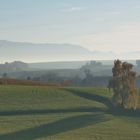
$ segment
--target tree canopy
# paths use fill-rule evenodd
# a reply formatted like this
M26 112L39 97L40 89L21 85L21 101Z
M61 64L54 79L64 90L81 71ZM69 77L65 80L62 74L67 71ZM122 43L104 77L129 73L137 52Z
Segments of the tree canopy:
M136 74L133 70L133 65L129 63L125 62L121 62L120 60L115 60L114 63L114 67L112 69L113 76L111 80L109 82L109 88L112 88L114 93L112 100L114 105L118 107L126 108L129 109L133 109L135 110L137 106L137 92L135 86Z

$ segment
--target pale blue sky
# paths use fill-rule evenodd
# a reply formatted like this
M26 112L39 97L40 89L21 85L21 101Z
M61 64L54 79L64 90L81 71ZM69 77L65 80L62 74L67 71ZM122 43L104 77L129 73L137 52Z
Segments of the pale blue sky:
M78 44L83 46L91 50L95 50L114 51L118 53L126 51L140 51L140 0L0 0L0 40L23 41L42 43L65 43Z

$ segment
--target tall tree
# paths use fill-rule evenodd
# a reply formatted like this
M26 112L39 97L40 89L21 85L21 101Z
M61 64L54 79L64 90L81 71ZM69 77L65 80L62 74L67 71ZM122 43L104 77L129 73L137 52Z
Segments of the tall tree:
M132 69L133 69L133 65L129 63L125 62L121 62L120 60L115 60L114 63L114 67L112 69L113 77L109 83L109 88L112 88L114 93L114 94L112 99L115 106L119 106L123 108L131 108L136 109L137 103L137 94L135 86L136 74Z

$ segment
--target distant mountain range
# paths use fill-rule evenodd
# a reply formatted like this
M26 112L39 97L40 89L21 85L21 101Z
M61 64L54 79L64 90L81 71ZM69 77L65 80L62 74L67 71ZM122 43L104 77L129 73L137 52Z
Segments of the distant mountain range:
M26 62L39 62L58 61L65 61L84 60L98 60L96 59L109 60L118 58L129 59L136 59L140 58L140 52L135 52L123 53L119 55L116 55L114 52L94 51L93 52L81 46L69 44L38 44L22 42L15 42L3 40L0 40L0 64L1 62L12 61L18 61L18 60Z
M80 46L67 44L37 44L21 42L17 42L5 41L1 40L0 43L0 60L9 61L13 61L18 60L26 62L41 62L54 61L71 60L75 60L87 58L90 58L91 54L91 52L84 48Z

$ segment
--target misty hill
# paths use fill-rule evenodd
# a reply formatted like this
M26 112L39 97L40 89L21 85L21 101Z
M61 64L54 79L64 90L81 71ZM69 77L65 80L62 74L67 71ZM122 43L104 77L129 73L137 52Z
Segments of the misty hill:
M88 58L90 58L91 54L91 52L86 49L82 47L77 45L65 44L37 44L21 42L14 42L2 40L0 42L0 59L2 60L9 61L13 61L18 60L26 62L30 61L31 62L39 62L44 61L46 62L51 60L52 61L73 60Z
M21 42L15 42L3 40L0 40L0 60L4 62L6 61L10 62L12 61L19 60L25 62L39 62L58 61L73 61L95 60L113 60L118 58L121 59L136 59L140 58L140 52L129 52L118 54L117 55L113 52L99 51L91 51L83 47L78 45L68 44L56 44L52 43L40 44L31 43Z
M87 61L67 61L51 62L46 62L32 63L28 63L29 68L32 69L39 69L37 70L41 69L45 70L56 69L78 69L82 67L82 66L87 64L88 63L89 63L93 61L94 63L94 60L91 60ZM96 62L101 63L107 67L110 68L110 66L113 66L114 60L96 60ZM130 61L126 61L133 64L136 65L136 60L128 60ZM94 69L96 66L97 65L94 65Z
M58 62L47 62L33 63L28 63L30 69L37 69L40 70L38 69L42 70L40 69L44 70L48 70L52 69L50 70L55 69L77 69L89 62L90 61L62 61Z
M3 64L0 64L0 73L1 75L5 73L6 74L7 73L16 72L25 71L29 69L28 64L25 63L20 61L16 61L9 63L7 62Z

